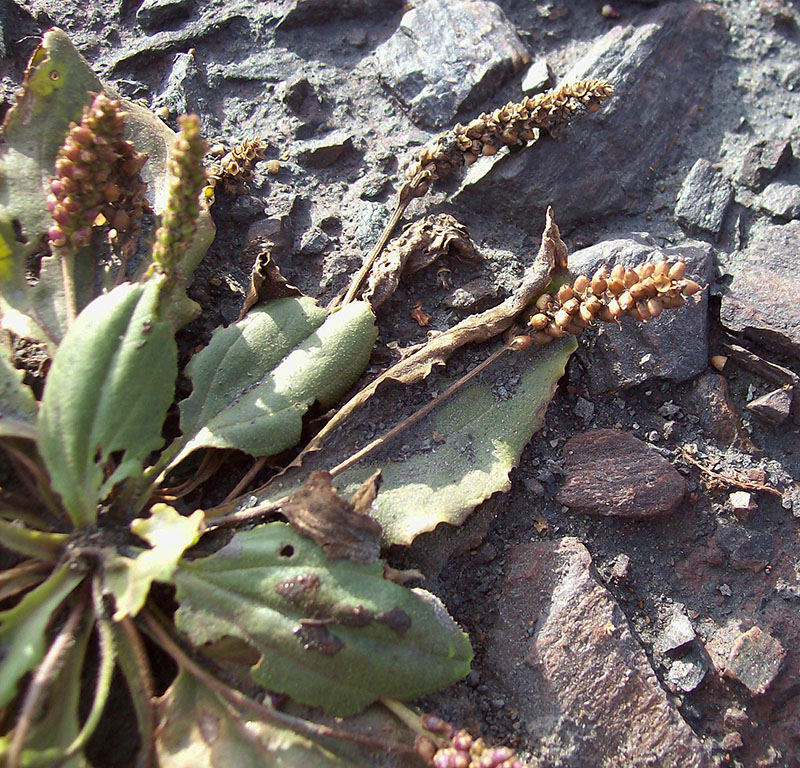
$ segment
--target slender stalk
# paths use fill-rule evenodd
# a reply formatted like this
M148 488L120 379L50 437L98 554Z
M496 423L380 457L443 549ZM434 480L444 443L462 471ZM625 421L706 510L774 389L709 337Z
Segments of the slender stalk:
M380 702L405 725L416 734L423 736L438 744L438 746L443 747L449 745L449 740L441 736L426 729L419 715L396 699L385 697L381 697Z
M51 568L48 564L37 560L28 560L13 568L0 572L0 601L5 600L42 582L50 572Z
M79 733L63 753L64 763L81 751L95 730L99 722L106 704L111 685L116 656L112 631L111 623L106 616L102 598L102 585L99 577L95 577L92 587L92 596L99 642L100 665L98 671L95 693L90 711Z
M75 258L75 253L72 249L55 248L52 250L57 251L61 265L65 304L66 316L66 324L67 330L72 325L77 316L77 303L74 274Z
M215 510L219 510L230 507L230 502L221 505L218 507L205 511L207 530L214 528L246 522L279 510L282 505L288 501L289 497L287 496L272 502L266 502L257 506L226 515L215 517Z
M330 474L334 476L350 467L386 443L390 441L433 411L494 362L503 354L511 348L510 341L489 356L483 361L453 384L449 388L391 429L387 433L376 439L330 470Z
M223 504L227 503L238 497L243 492L266 463L267 456L257 459L249 470L223 500Z
M139 615L151 637L184 669L193 676L239 710L248 710L261 720L272 723L313 739L328 738L347 741L387 751L413 753L413 749L403 745L388 743L384 740L336 729L301 719L265 706L255 701L220 681L191 658L159 623L146 608Z
M6 757L6 768L20 768L23 748L38 713L44 697L60 671L66 659L67 653L76 640L78 629L85 612L87 597L84 591L71 610L65 622L33 676L27 688Z
M362 266L352 280L341 302L341 307L354 300L364 281L367 277L375 262L387 243L391 235L414 196L411 192L407 183L400 191L395 208L381 235ZM337 305L334 298L333 306Z

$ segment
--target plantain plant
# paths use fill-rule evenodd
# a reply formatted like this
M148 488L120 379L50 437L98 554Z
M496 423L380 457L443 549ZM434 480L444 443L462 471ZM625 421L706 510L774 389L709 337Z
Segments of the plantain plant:
M379 258L408 201L457 168L506 145L523 144L611 95L610 85L594 80L506 107L441 137L413 164L387 231L341 298L325 309L284 283L267 260L258 264L241 320L218 330L183 370L193 389L178 405L178 428L169 422L179 370L175 333L200 311L185 293L193 272L214 237L209 210L221 178L209 182L197 116L183 116L179 135L97 79L61 30L51 29L32 57L18 100L5 119L0 161L0 440L16 480L0 494L0 537L7 553L0 579L0 755L6 766L89 766L87 748L108 704L115 669L126 683L140 735L135 765L327 766L364 764L364 750L391 751L410 765L522 767L510 749L494 748L432 715L420 716L399 702L449 686L469 672L471 643L437 599L380 560L381 545L404 544L443 521L458 525L485 498L508 487L508 475L541 419L580 332L597 320L613 321L626 313L643 322L698 290L678 266L646 265L636 271L567 279L565 248L550 214L541 249L513 296L494 309L467 319L386 371L343 405L286 470L262 488L206 510L186 508L165 486L171 473L196 451L219 456L219 449L235 449L262 460L300 444L305 414L314 403L331 408L362 375L378 334L369 298L381 276ZM416 384L465 343L491 340L505 332L506 338L480 365L381 437L356 448L334 437L380 403L373 395L386 380ZM401 433L406 441L427 415L441 435L449 478L426 456L391 462L386 453ZM520 370L520 385L510 401L496 402L486 375L500 360ZM171 656L179 670L162 696L156 698L153 647ZM458 226L445 236L431 225L424 248L465 240ZM45 361L38 379L25 364L32 356Z

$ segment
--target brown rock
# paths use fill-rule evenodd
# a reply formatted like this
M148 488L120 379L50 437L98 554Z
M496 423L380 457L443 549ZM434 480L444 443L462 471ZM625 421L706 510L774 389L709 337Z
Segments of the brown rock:
M743 683L753 695L763 694L778 675L787 652L778 640L762 630L757 625L740 635L736 640L725 667L724 674Z
M791 390L787 388L781 388L768 393L754 400L747 405L748 409L764 420L775 425L779 425L788 420L792 413L793 394Z
M660 686L644 652L630 632L625 616L609 592L592 577L590 554L576 538L519 545L509 554L507 579L500 598L498 621L488 648L484 675L500 679L528 733L541 744L543 762L548 764L548 753L557 764L577 768L632 767L650 765L687 768L708 765L708 756L697 737L681 717ZM534 625L537 631L531 636L527 630Z
M718 373L708 371L696 380L686 405L699 419L699 424L705 433L720 444L731 446L750 452L754 447L744 428L736 406L729 393L726 379Z
M686 491L684 479L666 460L640 440L625 432L609 429L588 431L572 438L564 446L567 477L564 485L555 498L575 512L633 518L648 518L673 512L682 499Z

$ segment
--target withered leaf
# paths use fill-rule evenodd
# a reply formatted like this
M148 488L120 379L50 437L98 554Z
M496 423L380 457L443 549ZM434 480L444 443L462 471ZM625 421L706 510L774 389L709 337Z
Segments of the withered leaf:
M397 288L401 275L416 272L432 264L442 255L455 255L460 259L475 260L479 258L467 231L455 218L446 214L430 215L407 226L401 234L388 243L384 251L371 270L364 296L374 310L391 298Z
M250 286L237 319L242 320L252 307L258 304L269 300L303 295L300 290L287 282L280 272L279 268L272 259L271 251L267 248L258 254L252 269Z
M421 301L415 302L415 304L410 313L411 317L420 327L424 327L430 325L430 317L422 308Z
M381 526L369 513L380 483L380 472L376 472L362 484L349 501L342 499L333 487L330 474L326 472L312 472L304 486L281 506L281 512L300 534L313 539L325 552L330 559L347 558L360 562L371 563L378 559L380 547Z

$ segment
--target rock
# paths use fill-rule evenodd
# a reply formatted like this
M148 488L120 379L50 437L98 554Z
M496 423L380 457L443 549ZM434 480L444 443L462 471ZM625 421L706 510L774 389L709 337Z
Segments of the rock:
M405 13L396 32L374 52L381 81L409 112L412 119L421 126L435 129L450 125L459 109L471 109L496 91L503 81L529 61L529 54L499 6L487 0L428 0Z
M724 675L743 683L753 695L763 694L776 678L786 655L786 651L778 640L755 626L738 637L725 666Z
M627 577L630 564L630 557L624 553L620 553L614 560L611 572L612 579L616 582L623 582Z
M492 285L485 280L479 278L471 281L451 291L444 299L445 306L463 312L475 312L486 308L495 297L495 291Z
M775 217L786 219L793 219L800 218L800 185L788 183L780 180L769 184L760 195L758 202L761 208Z
M735 447L750 452L755 449L743 426L742 421L735 404L729 393L727 382L723 376L712 371L707 371L695 381L686 402L687 408L697 416L699 425L705 434L722 445Z
M748 570L754 573L762 571L770 562L774 549L774 545L772 535L765 532L751 531L736 525L720 525L714 537L715 542L724 555L724 560L728 566L737 570Z
M498 606L498 618L485 653L485 665L481 680L496 679L532 740L540 745L542 764L589 768L644 765L643 756L661 768L695 768L710 764L706 750L662 690L644 652L631 633L626 618L609 592L593 579L589 552L576 538L519 545L510 550L507 562L507 575Z
M780 388L755 399L747 404L747 409L766 421L775 425L779 425L788 420L792 413L793 396L791 390L784 388Z
M299 156L307 167L315 169L320 169L330 166L339 159L346 150L353 147L351 135L343 131L335 131L320 139L305 142L300 146Z
M728 707L725 712L723 718L723 723L726 728L741 730L744 729L749 728L750 724L749 718L746 712L735 707Z
M741 734L735 731L726 734L723 738L720 743L721 748L727 751L740 749L744 744Z
M292 267L291 251L294 239L294 230L293 215L298 199L296 195L284 195L270 201L266 206L267 215L249 226L247 234L248 249L255 254L265 250L269 251L273 259L285 277L290 274Z
M623 317L620 326L603 324L591 333L587 333L577 353L586 372L588 389L592 395L630 387L655 379L666 379L676 383L689 380L705 370L708 364L708 290L703 290L697 303L691 300L683 308L663 312L657 319L646 324L638 323L631 318ZM645 239L632 236L626 238L606 240L570 255L570 270L576 275L583 273L589 275L604 264L611 268L617 263L635 267L646 260L685 259L687 266L687 275L702 285L708 285L713 279L713 254L709 244L695 242L683 246L659 249Z
M330 243L330 239L324 231L316 227L311 227L302 236L299 250L302 255L316 255L322 253L327 248Z
M192 0L144 0L136 12L136 17L140 26L147 30L153 30L162 29L169 25L173 25L189 16L192 8Z
M582 78L606 77L616 88L615 94L596 114L577 121L565 130L565 142L542 139L524 151L495 156L488 175L477 174L457 192L458 199L482 208L489 199L499 214L523 221L544 221L545 209L552 204L559 226L622 212L628 215L646 209L650 196L641 194L650 184L654 174L671 171L679 157L674 138L686 134L690 120L687 107L702 103L714 78L708 76L719 64L727 34L721 14L710 6L684 2L664 4L624 25L616 26L590 46L586 54L562 80L567 83Z
M688 693L696 689L702 682L705 677L708 667L706 659L701 649L697 648L692 648L689 653L673 662L665 678L665 682L668 688L673 692Z
M744 335L769 348L776 347L800 358L800 304L795 300L800 293L800 272L797 268L797 255L800 250L800 221L795 220L783 225L777 225L761 220L752 225L748 246L736 256L736 263L741 267L734 269L734 277L727 291L723 294L720 315L722 323L730 330Z
M522 80L521 89L525 94L535 94L546 90L550 85L552 77L548 63L546 59L539 59L530 66Z
M190 53L177 53L173 60L172 68L162 84L161 90L152 103L153 110L165 106L173 117L198 111L198 101L196 96L200 89L200 75L194 55Z
M675 609L663 632L658 638L655 644L655 650L661 654L681 648L694 640L696 635L688 616L680 609Z
M586 424L590 423L594 417L595 407L593 403L581 397L578 396L574 410L575 415L579 417Z
M226 212L233 221L240 223L246 223L255 219L264 213L264 204L262 200L252 195L240 195L233 200L226 208Z
M282 15L279 22L279 27L286 29L291 29L303 26L320 24L337 18L352 18L377 13L391 13L403 7L403 0L289 0L282 4Z
M568 506L573 512L630 518L650 518L673 512L684 497L686 488L684 479L666 460L640 440L622 431L609 429L597 429L569 438L563 449L566 460L566 479L556 498L560 504Z
M778 172L790 164L792 157L792 147L789 139L759 140L751 145L744 155L736 177L737 183L758 191L764 187Z
M752 512L757 509L757 504L750 493L746 491L736 491L729 494L728 500L731 510L738 519L743 522L747 520Z
M691 233L708 232L718 241L721 234L726 213L733 197L733 186L722 174L720 170L705 159L700 158L695 163L682 185L678 197L675 209L675 219Z

